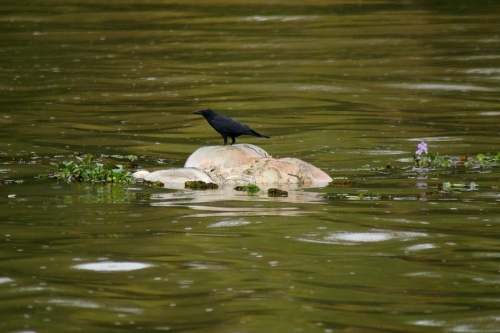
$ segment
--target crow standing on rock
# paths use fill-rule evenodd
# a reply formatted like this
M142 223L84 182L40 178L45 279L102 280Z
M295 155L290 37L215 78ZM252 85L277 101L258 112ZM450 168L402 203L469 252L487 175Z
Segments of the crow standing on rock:
M193 112L193 114L198 114L202 115L215 130L223 137L225 146L227 143L227 139L229 136L232 140L231 145L235 143L235 138L242 135L249 135L266 138L270 137L260 133L253 130L248 126L231 118L227 116L218 114L210 109L204 109L202 110L198 110Z

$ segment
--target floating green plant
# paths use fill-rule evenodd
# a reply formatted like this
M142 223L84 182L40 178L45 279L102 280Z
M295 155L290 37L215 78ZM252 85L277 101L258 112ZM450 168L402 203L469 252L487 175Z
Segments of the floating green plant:
M52 176L56 178L64 180L68 182L92 182L96 183L100 182L127 183L131 182L133 178L130 173L124 170L122 165L117 165L113 163L109 162L105 164L97 162L97 160L94 155L88 154L90 155L76 157L77 161L64 161L58 164L53 162L49 163L53 166L57 168L57 170Z
M450 166L450 158L447 156L440 156L439 154L435 154L431 152L429 152L427 144L423 141L418 144L417 149L413 157L415 162L415 166L422 168L422 167L427 168L440 168L438 167L444 168Z
M253 195L260 191L260 188L256 185L252 184L248 184L244 186L236 186L234 189L234 190L239 191L246 191L248 195Z
M500 152L496 155L489 153L480 153L475 156L477 157L462 156L454 158L429 151L427 144L423 141L418 144L415 155L413 155L415 166L424 169L442 169L450 167L454 167L463 166L470 169L481 168L488 168L495 167L500 165Z
M496 155L494 155L490 153L481 153L477 155L475 159L468 160L464 165L470 168L482 168L495 167L500 165L500 152Z

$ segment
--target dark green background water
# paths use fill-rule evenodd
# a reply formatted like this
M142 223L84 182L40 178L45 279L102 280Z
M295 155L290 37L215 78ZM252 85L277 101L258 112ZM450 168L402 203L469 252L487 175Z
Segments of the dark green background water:
M500 151L500 32L500 4L495 1L209 1L150 1L4 1L0 13L0 175L0 300L1 332L110 332L133 331L212 332L500 332L500 200L498 168L467 171L460 169L430 174L392 170L369 172L370 168L410 166L417 144L424 139L435 154L458 156ZM68 159L75 152L139 156L139 164L149 170L182 166L188 155L201 146L222 144L220 136L191 111L206 107L227 114L272 137L270 141L247 136L237 140L258 145L274 156L295 156L320 167L333 177L347 176L353 186L297 190L287 199L273 199L225 190L199 193L148 188L141 185L124 186L76 187L50 180L35 180L35 174L52 172L49 161ZM416 200L438 184L475 181L479 191ZM384 200L338 200L340 194L378 193Z

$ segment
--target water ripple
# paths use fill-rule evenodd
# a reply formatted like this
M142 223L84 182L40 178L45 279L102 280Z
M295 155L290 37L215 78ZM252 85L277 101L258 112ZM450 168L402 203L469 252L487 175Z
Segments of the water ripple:
M429 236L425 233L413 232L403 232L381 231L373 231L371 232L333 232L319 239L305 238L299 238L300 241L316 243L351 245L355 245L359 243L373 243L391 240L396 240L405 241L417 238L425 237Z
M136 262L111 262L107 262L87 263L73 266L74 269L86 270L102 272L111 272L130 271L142 269L154 266L153 265L144 263Z

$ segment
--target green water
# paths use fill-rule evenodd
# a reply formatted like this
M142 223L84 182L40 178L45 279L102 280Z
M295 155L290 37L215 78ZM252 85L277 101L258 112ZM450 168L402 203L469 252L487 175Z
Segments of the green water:
M428 173L409 170L418 143L424 139L432 152L456 157L499 152L500 8L496 1L406 1L280 1L268 4L258 1L152 1L140 2L6 1L0 13L0 162L0 330L4 332L405 332L500 332L500 200L498 167L483 169L458 168ZM143 185L72 186L52 180L34 179L37 174L54 172L49 162L72 159L75 152L99 155L137 155L139 165L148 170L182 167L189 154L201 146L223 144L220 136L191 111L207 107L237 119L272 138L239 137L237 141L258 145L275 157L296 157L318 166L333 177L348 177L351 186L290 190L289 198L269 198L263 193L251 196L225 188L210 193L149 188ZM442 194L436 189L445 182L480 185L476 191ZM111 161L127 164L127 160L109 157Z

